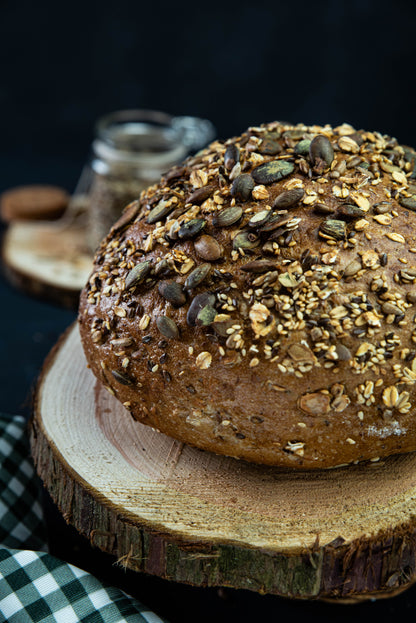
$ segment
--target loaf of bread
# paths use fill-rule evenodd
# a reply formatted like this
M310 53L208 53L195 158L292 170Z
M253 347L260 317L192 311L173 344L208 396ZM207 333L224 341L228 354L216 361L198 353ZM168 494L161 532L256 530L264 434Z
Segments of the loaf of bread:
M86 356L93 373L124 405L134 418L188 444L210 451L258 463L306 469L331 467L416 450L416 151L379 132L356 130L346 123L335 128L274 122L249 129L239 137L211 144L208 148L173 169L127 208L97 251L93 272L82 294L79 315L80 330Z

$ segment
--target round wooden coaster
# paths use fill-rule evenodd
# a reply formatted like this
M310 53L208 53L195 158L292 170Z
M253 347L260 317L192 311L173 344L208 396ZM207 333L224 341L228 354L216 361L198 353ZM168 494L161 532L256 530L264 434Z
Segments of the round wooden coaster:
M85 230L81 226L62 221L54 222L12 222L4 234L2 247L3 265L6 275L13 283L25 291L45 299L54 301L69 307L77 308L80 292L87 281L92 268L92 254L88 251L85 241Z
M416 454L396 456L380 462L316 472L301 472L256 465L191 448L133 420L121 404L96 381L86 364L77 327L73 326L65 335L48 358L38 385L32 429L32 450L39 474L67 521L72 524L95 545L112 554L126 567L182 582L205 586L228 586L299 598L322 598L357 599L394 594L413 583L416 571Z
M2 219L7 222L12 222L18 220L39 220L56 219L60 217L68 205L69 199L69 195L66 190L56 186L46 185L29 185L16 187L5 191L0 197L0 215Z

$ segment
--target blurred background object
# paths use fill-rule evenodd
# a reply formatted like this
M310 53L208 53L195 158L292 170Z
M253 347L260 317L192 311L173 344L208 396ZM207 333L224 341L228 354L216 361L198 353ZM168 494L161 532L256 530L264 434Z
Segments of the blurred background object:
M70 204L76 211L80 203L86 211L86 238L89 249L93 252L110 229L112 224L120 217L125 206L139 197L141 192L151 185L159 181L162 175L174 165L182 162L185 157L207 145L215 137L215 130L210 121L188 116L173 117L166 112L133 109L113 112L100 118L95 125L95 135L92 145L92 152L88 163L84 168Z

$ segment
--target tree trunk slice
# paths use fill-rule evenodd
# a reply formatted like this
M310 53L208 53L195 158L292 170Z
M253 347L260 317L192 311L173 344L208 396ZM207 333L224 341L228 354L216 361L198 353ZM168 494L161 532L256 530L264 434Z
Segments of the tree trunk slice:
M73 308L77 308L80 292L87 281L92 269L92 254L86 249L85 238L85 230L81 227L64 221L48 222L27 222L11 222L4 235L3 242L3 264L6 275L12 283L30 294Z
M299 472L258 465L219 456L187 446L135 421L116 399L96 381L86 364L77 327L73 326L63 337L48 358L38 385L31 431L32 449L38 472L66 520L90 539L91 543L112 554L126 567L177 581L203 586L227 586L299 598L337 598L343 601L395 594L414 583L416 574L416 454L394 456L380 462L316 472Z

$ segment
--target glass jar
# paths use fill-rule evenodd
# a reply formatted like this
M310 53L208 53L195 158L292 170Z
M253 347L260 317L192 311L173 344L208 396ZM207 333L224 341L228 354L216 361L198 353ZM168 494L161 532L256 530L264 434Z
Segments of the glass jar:
M150 110L125 110L112 113L98 120L94 140L92 144L92 155L89 163L82 175L75 194L86 199L87 215L87 243L91 251L95 249L121 214L124 207L133 200L138 198L142 191L159 180L163 173L186 157L202 148L214 138L215 132L213 125L209 121L188 116L174 117L166 113Z

